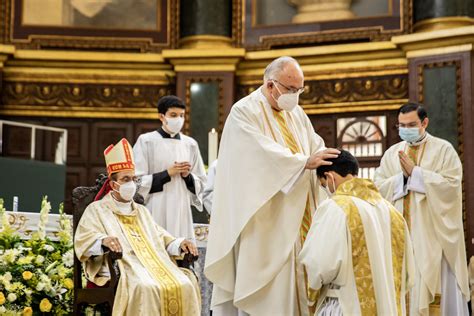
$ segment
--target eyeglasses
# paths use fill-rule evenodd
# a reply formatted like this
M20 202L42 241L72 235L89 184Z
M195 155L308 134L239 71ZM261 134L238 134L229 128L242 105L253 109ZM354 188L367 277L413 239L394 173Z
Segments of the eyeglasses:
M127 183L128 182L132 181L136 183L138 182L138 178L134 176L134 177L125 176L125 177L118 179L117 178L117 182Z
M293 94L294 93L302 94L303 93L305 89L304 87L300 88L295 88L289 87L283 84L277 80L273 79L270 80L279 84L283 87L288 91Z
M419 123L421 123L421 121L416 121L418 122L412 122L405 124L402 123L396 124L396 126L398 129L401 128L410 128L419 127Z

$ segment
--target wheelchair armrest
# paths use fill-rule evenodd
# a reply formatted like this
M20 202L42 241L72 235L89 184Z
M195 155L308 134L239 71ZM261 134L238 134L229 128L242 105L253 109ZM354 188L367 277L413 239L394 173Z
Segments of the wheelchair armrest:
M178 267L183 268L189 269L194 266L194 262L198 260L199 256L195 256L190 253L188 253L184 255L183 259L179 260L176 260Z
M107 256L114 261L120 259L122 259L123 253L121 252L115 252L111 250L106 246L102 245L103 251L104 251L104 255L108 255Z

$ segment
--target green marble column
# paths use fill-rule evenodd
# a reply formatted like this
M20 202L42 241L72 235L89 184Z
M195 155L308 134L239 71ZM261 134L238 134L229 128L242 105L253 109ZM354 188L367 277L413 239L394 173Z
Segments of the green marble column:
M438 18L451 17L474 17L474 0L414 0L413 4L414 6L414 22L416 23L425 20Z
M227 37L231 37L232 29L232 0L180 0L180 34L181 38L199 35L210 35Z

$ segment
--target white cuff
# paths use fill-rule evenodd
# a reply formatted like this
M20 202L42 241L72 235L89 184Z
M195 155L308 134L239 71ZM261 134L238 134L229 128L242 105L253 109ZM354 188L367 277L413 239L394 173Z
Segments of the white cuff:
M143 196L143 197L145 200L148 196L149 195L153 180L153 175L144 175L140 177L141 182L140 185L138 192L139 194Z
M102 240L107 237L105 236L96 240L94 244L86 251L85 256L87 257L98 256L103 255L104 252L102 246Z
M171 256L180 256L181 254L181 244L184 240L186 238L178 238L176 239L168 245L167 250L168 254Z
M407 185L407 190L408 190L420 193L425 194L426 192L423 179L422 170L419 166L415 166L410 177L408 178Z
M290 179L282 188L280 191L285 194L288 194L292 189L295 183L300 179L303 174L305 170L305 165L303 165L299 172L295 173L296 174L292 177ZM303 158L304 156L300 154ZM308 158L310 157L305 157Z
M404 184L404 177L403 172L400 172L398 175L394 176L395 180L394 189L392 200L393 201L395 201L403 197L408 194L408 192L407 188Z

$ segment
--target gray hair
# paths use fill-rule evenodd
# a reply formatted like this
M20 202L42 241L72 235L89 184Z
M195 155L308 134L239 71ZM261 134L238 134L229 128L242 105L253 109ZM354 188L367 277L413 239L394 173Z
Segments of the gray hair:
M285 66L291 63L293 63L302 71L300 66L296 59L292 57L288 56L283 56L274 60L268 65L267 66L264 72L264 82L268 82L267 81L272 79L276 79L280 73L284 70Z

